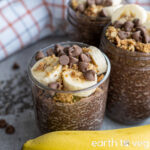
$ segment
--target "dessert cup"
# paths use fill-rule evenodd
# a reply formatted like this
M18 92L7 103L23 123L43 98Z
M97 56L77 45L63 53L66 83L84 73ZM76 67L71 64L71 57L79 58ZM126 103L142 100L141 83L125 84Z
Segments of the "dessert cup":
M99 44L99 39L102 32L103 28L106 24L110 22L110 17L95 17L97 18L90 17L75 11L71 6L70 1L68 4L67 15L67 19L70 25L68 31L70 34L70 36L73 40L82 42L86 43L90 45L98 46Z
M106 30L108 26L104 29L101 39L100 47L103 52L107 54L110 59L110 60L112 67L110 79L110 85L108 94L107 107L107 115L112 119L121 123L128 124L133 124L141 122L150 116L150 82L150 53L146 53L135 51L136 52L132 52L125 50L123 50L117 47L107 39L106 35L105 37Z
M33 56L28 68L29 77L31 82L32 87L32 91L34 106L37 123L40 130L44 133L52 131L67 130L96 130L100 129L103 119L104 116L107 97L107 93L109 81L110 68L110 63L106 55L104 54L105 58L107 62L108 68L103 79L99 82L93 86L82 90L74 91L65 91L55 90L43 85L36 80L32 75L31 70L32 67L35 63L35 55ZM67 95L75 93L87 92L95 88L96 88L96 92L91 95L87 97L82 98L78 101L76 101L72 103L65 103L57 101L54 100L50 93L53 91L53 92L58 93L63 93ZM65 47L74 45L75 44L80 46L81 47L85 47L89 45L81 43L75 42L65 42L63 43L58 43L61 45ZM42 50L45 54L48 49L54 48L54 45L50 45L49 47L42 49L44 50Z

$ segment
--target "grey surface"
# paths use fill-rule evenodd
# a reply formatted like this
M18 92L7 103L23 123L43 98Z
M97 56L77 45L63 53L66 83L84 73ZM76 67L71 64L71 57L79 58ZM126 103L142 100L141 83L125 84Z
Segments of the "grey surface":
M20 101L15 104L14 99L10 100L5 104L9 103L9 105L12 101L15 105L11 107L8 107L8 110L7 114L0 109L0 118L2 118L6 119L8 123L13 125L17 129L16 130L15 134L11 135L9 135L5 134L5 130L1 129L0 130L0 150L20 150L24 142L28 140L29 139L36 137L40 135L40 133L36 125L36 123L34 117L34 113L32 108L26 108L22 111L17 111L19 110L18 108L21 103L22 103L22 99L18 100ZM16 76L24 76L26 71L27 65L34 52L49 45L52 43L69 40L65 37L58 37L60 38L54 37L49 37L34 44L28 47L13 55L7 59L1 62L0 63L0 81L4 81L15 79ZM102 129L114 129L118 128L131 127L129 126L123 125L116 123L105 117ZM19 63L20 67L20 69L15 71L12 70L12 66L14 62L15 62ZM26 98L28 98L25 100L29 102L28 103L32 105L32 101L30 93ZM139 125L149 124L150 123L150 119L146 120L146 121ZM9 95L6 90L2 88L0 83L1 90L2 93L6 93ZM23 85L16 88L16 85L14 85L14 89L21 89ZM30 92L30 87L27 83L28 92ZM18 91L15 91L15 94L19 95L20 93ZM1 105L1 101L6 101L1 99L1 96L0 99L0 103Z

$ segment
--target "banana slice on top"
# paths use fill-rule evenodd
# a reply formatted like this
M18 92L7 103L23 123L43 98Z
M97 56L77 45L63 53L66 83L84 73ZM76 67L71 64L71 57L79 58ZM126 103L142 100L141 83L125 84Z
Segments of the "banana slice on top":
M105 58L101 51L97 48L93 46L88 47L89 51L88 52L90 55L93 61L97 68L98 74L97 72L98 75L106 72L107 70L107 63Z
M71 91L81 90L92 86L96 84L97 82L97 76L95 73L95 80L93 81L89 81L85 80L85 78L83 76L82 72L76 71L78 70L69 69L68 70L63 72L62 75L63 80L63 84L66 90ZM95 89L85 91L85 92L76 93L72 94L75 96L84 97L90 96L93 93L95 92L96 88L93 88Z
M54 56L48 56L50 57L45 57L42 59L41 59L35 63L31 70L33 77L38 81L44 85L46 85L46 86L50 83L55 82L60 78L62 70L62 66L59 63L59 58Z
M115 11L119 8L123 6L124 5L116 5L114 6L104 7L103 9L107 17L111 17Z
M134 4L128 4L126 5L125 5L116 10L112 16L112 23L114 23L114 22L119 20L122 21L123 19L123 22L128 20L130 19L132 20L136 18L140 19L142 23L146 22L147 18L147 14L146 10L138 5Z
M122 1L123 0L112 0L112 6L120 5Z

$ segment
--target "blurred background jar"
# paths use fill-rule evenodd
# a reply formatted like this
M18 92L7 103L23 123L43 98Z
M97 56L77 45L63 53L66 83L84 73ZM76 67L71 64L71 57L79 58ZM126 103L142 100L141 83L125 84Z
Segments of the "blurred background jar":
M115 10L122 6L123 2L124 3L126 2L119 0L120 1L106 0L108 1L100 0L101 1L97 0L70 0L68 4L67 15L67 19L69 23L68 31L72 39L77 41L84 42L91 45L99 46L99 38L101 35L104 26L105 28L106 24L110 22L111 15L112 15Z
M137 51L132 52L125 50L123 50L117 47L112 43L109 41L105 35L107 26L102 35L100 47L106 53L110 60L112 67L110 79L110 84L108 96L107 107L107 115L112 119L118 122L126 124L133 124L141 122L150 116L150 53L139 52Z

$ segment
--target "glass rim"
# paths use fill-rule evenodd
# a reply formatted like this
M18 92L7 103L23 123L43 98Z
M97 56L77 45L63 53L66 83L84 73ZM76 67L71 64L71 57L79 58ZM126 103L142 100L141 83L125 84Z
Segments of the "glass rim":
M116 46L115 44L108 40L108 39L105 34L106 33L106 29L107 30L111 23L108 23L105 27L103 31L103 33L101 39L104 38L105 38L105 39L111 46L115 47L117 51L120 55L124 55L125 57L125 55L133 57L150 57L150 51L149 53L137 51L132 52L132 51L125 50Z
M36 52L35 54L34 54L28 64L28 74L29 78L32 83L33 85L33 83L38 87L41 89L49 91L49 90L52 91L56 92L57 93L69 93L67 94L84 92L90 90L91 90L98 87L99 86L105 81L109 78L110 73L111 69L111 65L109 60L107 56L102 52L104 57L105 57L107 64L107 70L105 74L103 79L99 82L90 87L79 90L72 91L56 90L44 85L38 81L34 78L31 71L32 65L32 61L36 60L35 59ZM75 45L75 44L83 47L85 46L89 46L89 45L84 43L78 42L67 41L65 42L61 42L53 44L50 45L46 47L41 49L40 51L44 52L45 51L53 47L57 44L59 44L64 46L71 45Z

